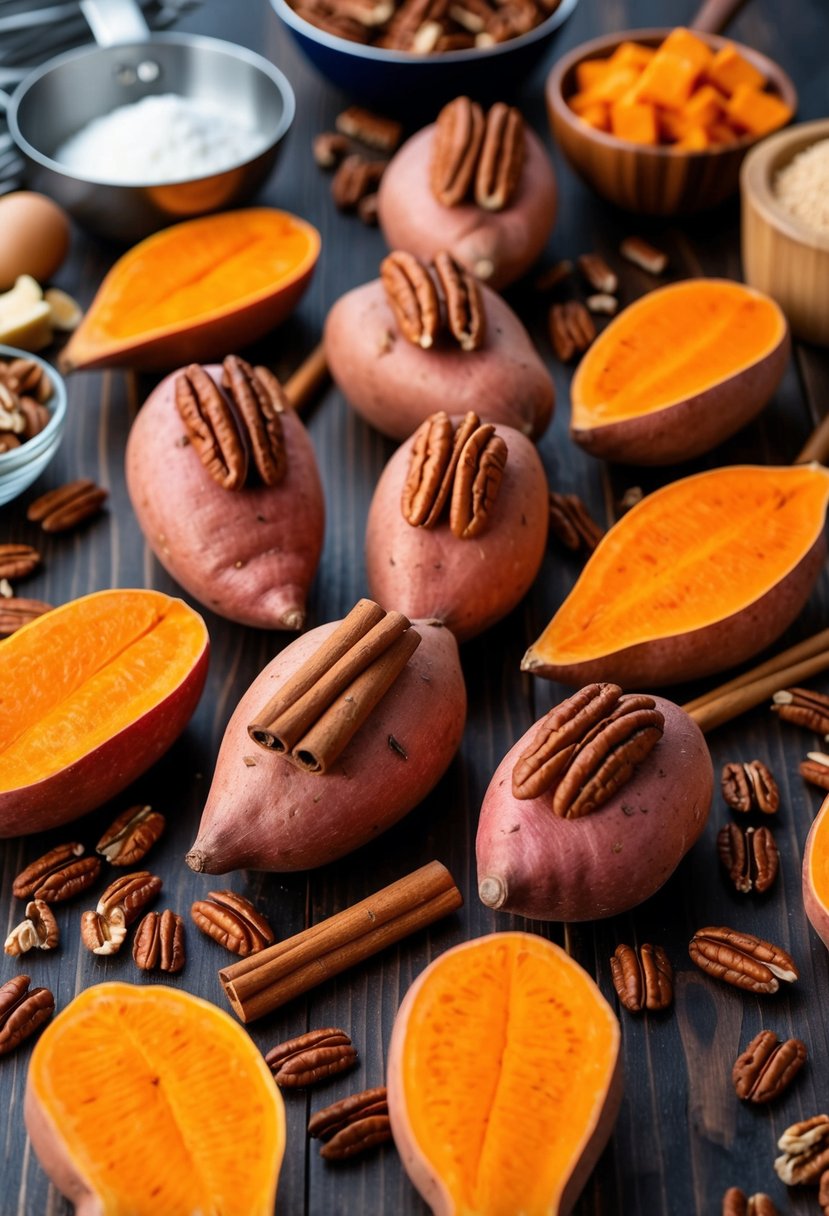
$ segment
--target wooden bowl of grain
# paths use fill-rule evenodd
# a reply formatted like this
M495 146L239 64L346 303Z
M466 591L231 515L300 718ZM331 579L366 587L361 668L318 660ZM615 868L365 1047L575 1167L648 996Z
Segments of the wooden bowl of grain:
M799 338L829 347L829 308L826 301L829 290L829 118L795 125L766 139L747 156L741 172L742 219L742 255L746 282L772 296L784 310L793 333Z

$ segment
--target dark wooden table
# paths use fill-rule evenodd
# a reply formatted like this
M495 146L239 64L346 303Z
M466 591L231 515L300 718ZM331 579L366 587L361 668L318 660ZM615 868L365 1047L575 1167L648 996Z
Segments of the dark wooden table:
M519 660L577 578L580 562L551 548L532 594L507 620L462 650L471 708L463 744L446 777L423 805L376 843L328 868L302 875L233 874L227 881L265 911L280 936L289 936L435 857L447 864L466 896L460 914L328 984L252 1028L253 1038L262 1049L313 1026L340 1025L350 1031L362 1056L359 1070L307 1094L287 1095L288 1139L276 1210L286 1216L399 1216L426 1212L391 1147L345 1167L327 1167L304 1132L310 1112L345 1094L383 1081L385 1052L398 1003L412 979L447 946L497 929L528 928L566 946L615 1004L607 960L618 942L663 942L677 969L676 1007L668 1017L635 1018L622 1011L625 1097L616 1131L578 1205L579 1216L713 1216L728 1185L769 1192L782 1212L817 1212L815 1192L787 1193L772 1171L776 1138L792 1122L829 1108L829 980L826 952L805 921L800 894L800 854L820 797L797 776L797 763L817 741L760 709L710 736L714 763L759 757L773 768L782 789L782 805L775 827L782 858L781 878L768 898L737 897L719 872L714 841L728 814L718 795L703 838L661 892L634 912L614 920L568 927L526 922L484 909L476 895L474 840L479 806L493 769L513 741L567 690L519 675ZM56 604L99 588L144 586L179 593L145 546L125 493L122 456L129 425L151 383L109 373L76 375L70 380L69 425L60 455L32 491L0 512L0 540L35 543L44 553L42 572L20 591ZM287 375L315 344L327 309L344 290L375 276L384 247L381 235L334 211L326 180L311 159L310 142L348 100L311 72L263 0L233 5L212 0L187 17L184 27L234 39L266 52L286 71L297 92L298 117L282 159L261 199L307 216L322 232L323 253L312 285L297 314L258 351ZM288 637L238 627L205 612L213 647L208 686L189 729L160 764L110 805L65 830L1 843L0 898L9 931L23 910L10 894L14 874L49 846L72 837L93 844L116 810L146 800L169 816L168 835L149 860L165 882L163 904L187 915L190 903L217 883L186 868L182 857L192 843L224 726L241 693ZM799 346L778 392L760 420L700 463L656 472L604 467L572 447L567 438L569 372L553 361L544 332L544 309L528 286L509 292L555 374L559 412L539 447L553 487L582 494L597 518L611 523L622 491L635 484L647 489L699 468L742 461L790 462L829 401L829 364L819 351ZM310 625L342 616L365 590L363 524L375 481L394 447L356 417L333 387L306 415L321 467L329 513L325 549L310 603ZM653 286L652 280L617 259L619 240L635 230L670 252L670 276L740 276L737 203L686 223L651 224L618 213L591 196L556 157L561 187L560 216L548 250L550 260L598 249L621 271L625 302ZM800 88L802 120L825 116L829 11L821 0L801 0L795 13L781 0L754 0L733 24L732 34L778 60ZM707 980L689 961L686 944L695 927L723 923L758 932L793 952L802 974L792 992L762 1001ZM0 1216L63 1216L70 1208L51 1188L27 1142L21 1114L28 1049L0 1061ZM548 143L541 94L544 72L562 51L601 32L691 19L691 0L582 0L537 74L526 85L519 102ZM745 1043L763 1026L806 1040L811 1061L787 1096L769 1109L741 1107L730 1088L730 1065ZM57 954L25 961L35 982L51 987L59 1009L90 984L114 978L143 983L127 952L111 961L95 958L78 944L81 899L58 910L63 942ZM80 475L96 478L111 490L108 511L82 532L46 540L25 518L25 505L37 493ZM76 233L72 254L56 282L87 302L116 252ZM225 1006L216 975L228 956L189 926L187 968L174 983ZM826 625L829 583L825 573L797 624L782 641L788 645ZM14 960L1 956L0 982L21 970ZM679 702L698 690L678 689Z

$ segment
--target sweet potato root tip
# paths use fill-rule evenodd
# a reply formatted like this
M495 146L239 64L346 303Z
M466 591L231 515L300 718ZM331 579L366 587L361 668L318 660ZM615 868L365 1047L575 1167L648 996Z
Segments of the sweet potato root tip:
M502 907L508 897L508 888L499 876L488 875L480 880L478 891L481 902L486 906L496 910Z

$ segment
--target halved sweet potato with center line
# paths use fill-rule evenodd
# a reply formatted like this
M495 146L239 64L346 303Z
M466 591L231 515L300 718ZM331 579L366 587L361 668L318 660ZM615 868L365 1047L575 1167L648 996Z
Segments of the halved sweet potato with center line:
M810 829L805 846L802 870L802 892L805 911L810 923L829 951L829 796L824 801Z
M677 481L648 496L607 533L584 569L572 592L524 657L522 669L570 684L609 680L628 688L652 687L700 677L744 661L774 641L799 614L820 571L826 552L824 524L829 492L829 472L819 465L787 467L736 466L717 469Z

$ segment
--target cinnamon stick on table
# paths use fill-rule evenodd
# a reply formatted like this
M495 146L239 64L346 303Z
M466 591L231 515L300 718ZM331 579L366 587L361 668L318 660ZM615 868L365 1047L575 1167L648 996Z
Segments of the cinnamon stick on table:
M272 1011L327 979L336 975L462 906L463 898L448 870L439 862L433 861L349 908L290 938L265 949L219 971L219 977L232 1008L243 1022L248 1023Z

